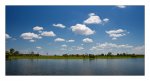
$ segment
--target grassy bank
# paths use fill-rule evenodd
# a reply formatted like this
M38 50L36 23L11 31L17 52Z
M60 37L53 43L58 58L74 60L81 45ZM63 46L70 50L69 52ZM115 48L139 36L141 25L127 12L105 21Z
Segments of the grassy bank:
M91 58L91 57L87 56L82 57L84 56L16 56L12 55L14 56L7 56L7 59L91 59ZM116 56L98 56L92 57L92 58L93 59L117 59L130 58L144 58L144 55L128 56L120 56L114 55Z
M20 52L15 50L15 49L12 48L8 51L6 51L6 59L116 59L131 58L144 58L144 54L139 54L141 55L137 54L132 53L134 54L121 53L117 53L117 55L112 54L112 52L109 52L105 54L101 53L103 54L96 54L98 55L94 54L69 54L55 55L48 55L48 53L44 55L38 53L34 53L33 51L30 53L25 54L21 54Z

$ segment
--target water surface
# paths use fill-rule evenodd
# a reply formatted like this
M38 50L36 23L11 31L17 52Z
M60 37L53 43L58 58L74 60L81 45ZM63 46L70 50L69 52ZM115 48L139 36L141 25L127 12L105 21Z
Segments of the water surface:
M10 60L6 61L6 75L144 75L144 59L142 58L133 58L129 59L24 59Z

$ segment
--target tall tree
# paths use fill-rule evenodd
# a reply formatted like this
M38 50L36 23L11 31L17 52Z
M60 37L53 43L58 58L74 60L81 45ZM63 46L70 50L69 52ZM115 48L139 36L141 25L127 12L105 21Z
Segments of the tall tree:
M111 56L113 54L110 52L108 52L107 56Z
M10 54L14 54L15 50L16 49L11 48L10 50Z

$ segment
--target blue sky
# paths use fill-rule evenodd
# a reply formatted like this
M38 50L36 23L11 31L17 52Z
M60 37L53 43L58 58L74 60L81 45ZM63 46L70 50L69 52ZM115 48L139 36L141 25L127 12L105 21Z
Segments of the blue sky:
M41 53L39 54L44 54L48 53L51 55L56 54L60 55L66 53L74 53L72 54L80 53L78 54L85 53L92 53L96 54L101 53L106 53L110 51L114 53L114 54L118 52L120 53L124 52L129 53L133 53L144 54L144 6L125 6L122 5L118 6L6 6L6 49L14 48L14 49L18 50L23 53L27 53L32 51L37 52Z

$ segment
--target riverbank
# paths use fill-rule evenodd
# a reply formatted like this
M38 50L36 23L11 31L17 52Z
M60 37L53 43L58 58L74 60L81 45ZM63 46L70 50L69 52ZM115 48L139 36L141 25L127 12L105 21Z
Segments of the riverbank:
M42 55L44 56L7 56L6 60L7 59L119 59L132 58L144 58L144 55L140 55L130 56L116 56L118 55L110 56L97 56L93 57L85 56L86 57L82 56L46 56Z

